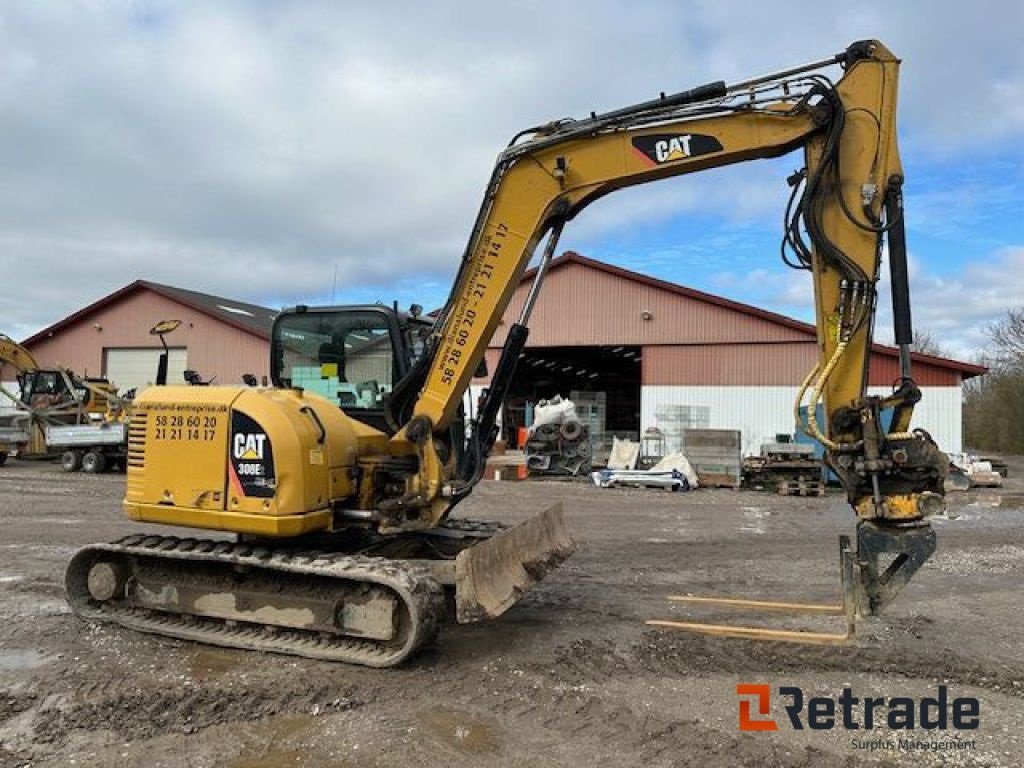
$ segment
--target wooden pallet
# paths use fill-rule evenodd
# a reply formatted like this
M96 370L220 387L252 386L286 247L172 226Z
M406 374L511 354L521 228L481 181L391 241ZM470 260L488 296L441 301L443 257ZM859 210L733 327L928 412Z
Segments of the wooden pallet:
M825 487L823 482L815 480L788 480L777 483L777 492L780 495L793 496L824 496L825 492Z
M740 475L726 472L707 472L696 469L700 486L707 488L721 488L738 489L740 486Z

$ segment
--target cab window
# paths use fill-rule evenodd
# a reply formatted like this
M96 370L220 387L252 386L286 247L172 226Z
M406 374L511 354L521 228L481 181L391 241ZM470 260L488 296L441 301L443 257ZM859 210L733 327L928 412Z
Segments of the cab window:
M274 332L275 361L279 366L277 378L282 385L298 387L321 394L347 410L380 410L387 395L392 391L395 375L395 361L389 328L384 316L374 312L346 312L337 314L313 313L290 315L280 319Z

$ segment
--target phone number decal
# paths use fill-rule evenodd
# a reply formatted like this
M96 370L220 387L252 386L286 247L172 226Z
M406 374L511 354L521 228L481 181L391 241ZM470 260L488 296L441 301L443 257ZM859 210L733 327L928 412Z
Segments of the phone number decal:
M451 321L451 331L447 335L437 365L442 385L453 386L467 345L472 337L474 326L479 317L477 309L490 290L495 271L495 263L499 260L509 229L507 225L499 223L495 228L493 235L486 235L482 239L479 251L482 255L476 260L464 283L466 287L459 299Z

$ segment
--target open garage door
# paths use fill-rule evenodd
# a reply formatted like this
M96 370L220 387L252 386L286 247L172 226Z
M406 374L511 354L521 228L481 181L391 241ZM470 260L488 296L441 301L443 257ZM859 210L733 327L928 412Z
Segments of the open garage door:
M162 348L105 348L104 353L104 376L116 385L121 393L135 387L139 393L146 387L154 383L157 373L158 362ZM187 366L187 348L171 347L169 351L168 370L168 384L185 384L183 374Z
M614 436L640 439L641 348L636 346L594 346L578 347L527 348L518 363L502 416L503 436L516 445L516 428L529 422L527 412L531 405L554 396L573 397L577 401L579 416L589 425L595 451L602 451Z

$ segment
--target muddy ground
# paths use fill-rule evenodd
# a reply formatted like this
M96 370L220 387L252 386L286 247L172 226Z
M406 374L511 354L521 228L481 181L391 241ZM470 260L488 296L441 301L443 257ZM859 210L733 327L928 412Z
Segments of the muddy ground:
M123 476L64 475L55 466L12 462L0 470L0 765L55 766L452 766L796 766L884 764L1024 765L1024 601L1020 593L1024 553L1024 461L1011 465L1011 481L1001 492L975 490L952 498L957 519L937 522L940 550L885 615L861 622L857 644L840 649L708 638L646 627L643 620L656 617L728 619L722 614L670 606L663 597L676 591L831 600L837 596L836 537L854 526L840 495L798 500L758 492L602 490L575 482L484 483L459 514L515 521L554 499L564 501L582 551L496 623L446 628L437 644L400 669L380 671L193 645L82 623L69 614L61 590L63 566L77 546L144 528L119 517ZM951 695L980 699L980 729L958 733L975 748L948 752L857 749L876 739L953 737L956 731L793 730L776 700L771 709L780 725L776 732L739 733L735 686L741 682L801 686L808 695L837 695L847 685L859 696L927 696L946 684ZM804 626L826 628L818 619Z

